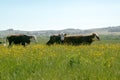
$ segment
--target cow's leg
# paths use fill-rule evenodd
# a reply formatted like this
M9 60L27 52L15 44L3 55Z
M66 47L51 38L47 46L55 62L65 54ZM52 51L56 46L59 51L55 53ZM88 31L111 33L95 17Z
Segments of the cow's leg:
M25 48L25 42L22 42L22 44Z
M45 44L50 45L55 43L49 40L49 41Z
M8 47L10 47L12 43L12 41L9 41Z
M26 43L29 44L30 44L30 40Z
M12 45L12 41L9 41L8 46L9 49Z

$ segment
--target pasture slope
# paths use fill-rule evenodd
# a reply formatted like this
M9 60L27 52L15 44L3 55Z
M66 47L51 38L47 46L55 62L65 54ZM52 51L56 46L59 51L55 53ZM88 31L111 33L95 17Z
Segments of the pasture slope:
M118 42L114 42L106 43L102 42L100 43L93 43L93 44L89 46L85 45L78 46L66 45L57 45L47 46L43 44L35 44L29 45L26 47L25 48L21 46L14 46L10 48L5 47L1 45L0 46L0 80L119 80L120 78L120 43Z

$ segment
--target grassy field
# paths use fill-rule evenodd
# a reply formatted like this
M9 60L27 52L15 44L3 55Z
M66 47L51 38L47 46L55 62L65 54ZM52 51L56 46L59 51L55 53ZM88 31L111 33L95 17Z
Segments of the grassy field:
M33 44L29 45L26 47L25 48L21 46L14 46L10 48L0 45L0 80L120 80L120 41L103 41L99 42L96 42L89 46L85 45L78 46L66 45L57 45L47 46L44 44Z

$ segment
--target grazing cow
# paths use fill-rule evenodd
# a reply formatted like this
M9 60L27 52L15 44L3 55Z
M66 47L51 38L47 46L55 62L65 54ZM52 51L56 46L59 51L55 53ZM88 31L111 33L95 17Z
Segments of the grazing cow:
M62 33L60 34L56 35L52 35L51 34L50 39L46 44L49 45L56 43L57 44L62 44L64 41L64 37L65 39L66 34Z
M92 35L81 35L71 36L67 36L65 33L63 40L61 36L62 35L54 35L50 36L50 39L47 43L47 45L50 45L55 43L60 44L60 43L65 44L79 45L84 44L90 45L95 39L96 37L97 40L101 40L100 39L97 34L93 33Z
M85 35L71 36L65 36L64 41L65 45L66 44L78 45L85 44L89 45L94 41L96 40L94 39L100 40L100 39L97 34L93 33L92 35Z
M61 42L60 35L52 35L51 37L50 35L50 40L45 44L50 45L55 43L60 44Z
M9 42L9 46L11 46L13 44L20 44L24 46L24 48L26 43L29 44L30 44L32 38L35 42L36 41L36 37L34 36L29 36L22 34L18 34L20 35L11 35L7 36L6 41L7 42L8 41Z

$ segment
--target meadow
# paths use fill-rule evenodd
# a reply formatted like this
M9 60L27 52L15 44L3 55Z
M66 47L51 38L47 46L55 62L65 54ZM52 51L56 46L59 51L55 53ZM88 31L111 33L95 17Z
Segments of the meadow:
M120 78L120 40L108 40L110 41L105 40L103 41L97 41L95 42L91 45L82 45L78 46L66 45L59 45L55 44L51 46L48 46L44 44L33 44L26 46L28 47L19 46L15 45L10 48L0 45L0 80L119 80Z

